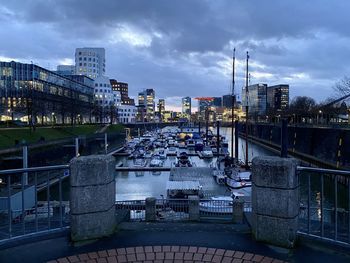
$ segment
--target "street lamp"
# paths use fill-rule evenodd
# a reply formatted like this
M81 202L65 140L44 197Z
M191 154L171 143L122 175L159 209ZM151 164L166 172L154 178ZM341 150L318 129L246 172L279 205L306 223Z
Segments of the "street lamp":
M318 119L318 123L322 122L321 121L322 114L322 110L319 110L318 114L319 113Z
M7 109L8 115L7 123L7 127L9 127L10 116L11 110L9 109Z
M51 120L52 118L52 126L54 126L54 121L55 113L53 111L51 114L52 116Z

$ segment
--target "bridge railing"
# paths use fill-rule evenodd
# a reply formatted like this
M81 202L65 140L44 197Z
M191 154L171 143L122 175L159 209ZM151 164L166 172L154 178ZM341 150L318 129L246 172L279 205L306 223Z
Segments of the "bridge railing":
M299 228L299 234L318 239L320 239L348 246L350 245L350 171L336 170L306 167L298 167L297 170L299 174L300 188L300 205Z
M68 193L63 192L63 179L69 176L69 165L54 165L56 166L37 167L17 169L5 170L0 170L0 244L28 236L46 234L60 230L64 230L69 224L69 210Z
M190 216L189 199L156 199L156 221L190 221ZM200 199L198 204L199 218L201 220L211 219L216 220L232 221L233 215L233 200L222 200L204 199ZM145 200L129 200L127 201L116 201L116 211L128 211L130 221L146 221L146 205ZM245 212L251 210L250 204L246 203L244 207Z

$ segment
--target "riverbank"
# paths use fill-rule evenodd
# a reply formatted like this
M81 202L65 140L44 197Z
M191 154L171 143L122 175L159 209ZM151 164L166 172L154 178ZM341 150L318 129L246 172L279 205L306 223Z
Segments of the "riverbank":
M86 125L66 126L48 127L50 126L41 127L37 127L34 131L30 131L29 127L11 128L4 128L0 129L0 149L4 149L14 147L18 144L32 144L40 142L48 142L62 139L66 139L70 138L98 133L103 125L97 124L92 125ZM113 125L109 125L106 130L107 133L112 132L123 132L124 126L120 124L115 124Z

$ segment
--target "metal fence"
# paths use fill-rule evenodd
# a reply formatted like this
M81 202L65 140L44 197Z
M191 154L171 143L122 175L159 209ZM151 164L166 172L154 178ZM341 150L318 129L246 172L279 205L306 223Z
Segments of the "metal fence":
M299 228L299 234L315 238L329 241L348 246L350 245L350 171L333 170L307 167L298 167L299 178L300 182L300 205Z
M156 199L156 220L161 221L189 221L189 199ZM199 203L199 207L200 219L203 220L211 219L216 220L223 220L230 221L232 220L233 206L233 200L222 200L204 199L200 199ZM144 221L145 219L146 211L145 200L135 200L131 201L116 201L116 208L117 212L123 213L127 212L128 216L131 221ZM249 211L251 209L249 204L245 205L245 211Z
M0 170L0 244L25 236L37 234L46 234L52 231L56 231L59 229L65 229L69 224L69 216L68 187L63 188L63 184L67 184L62 180L69 176L69 165L57 165L55 166L38 167L6 170Z

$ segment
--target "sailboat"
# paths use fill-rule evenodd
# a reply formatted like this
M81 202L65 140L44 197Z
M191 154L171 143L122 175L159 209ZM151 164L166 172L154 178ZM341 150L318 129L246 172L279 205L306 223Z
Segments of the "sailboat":
M232 62L233 60L232 81L232 108L231 131L231 158L224 159L225 163L224 174L226 177L225 183L231 190L241 188L251 187L251 175L250 168L248 162L248 94L248 75L249 77L248 69L249 55L247 51L246 66L246 86L245 90L246 102L246 109L245 132L245 140L246 144L245 153L245 161L243 164L239 162L238 157L238 136L237 125L235 125L234 116L235 98L235 94L234 90L235 86L235 50L234 48ZM234 158L233 144L235 141L235 156ZM236 131L236 136L234 136L234 131Z

